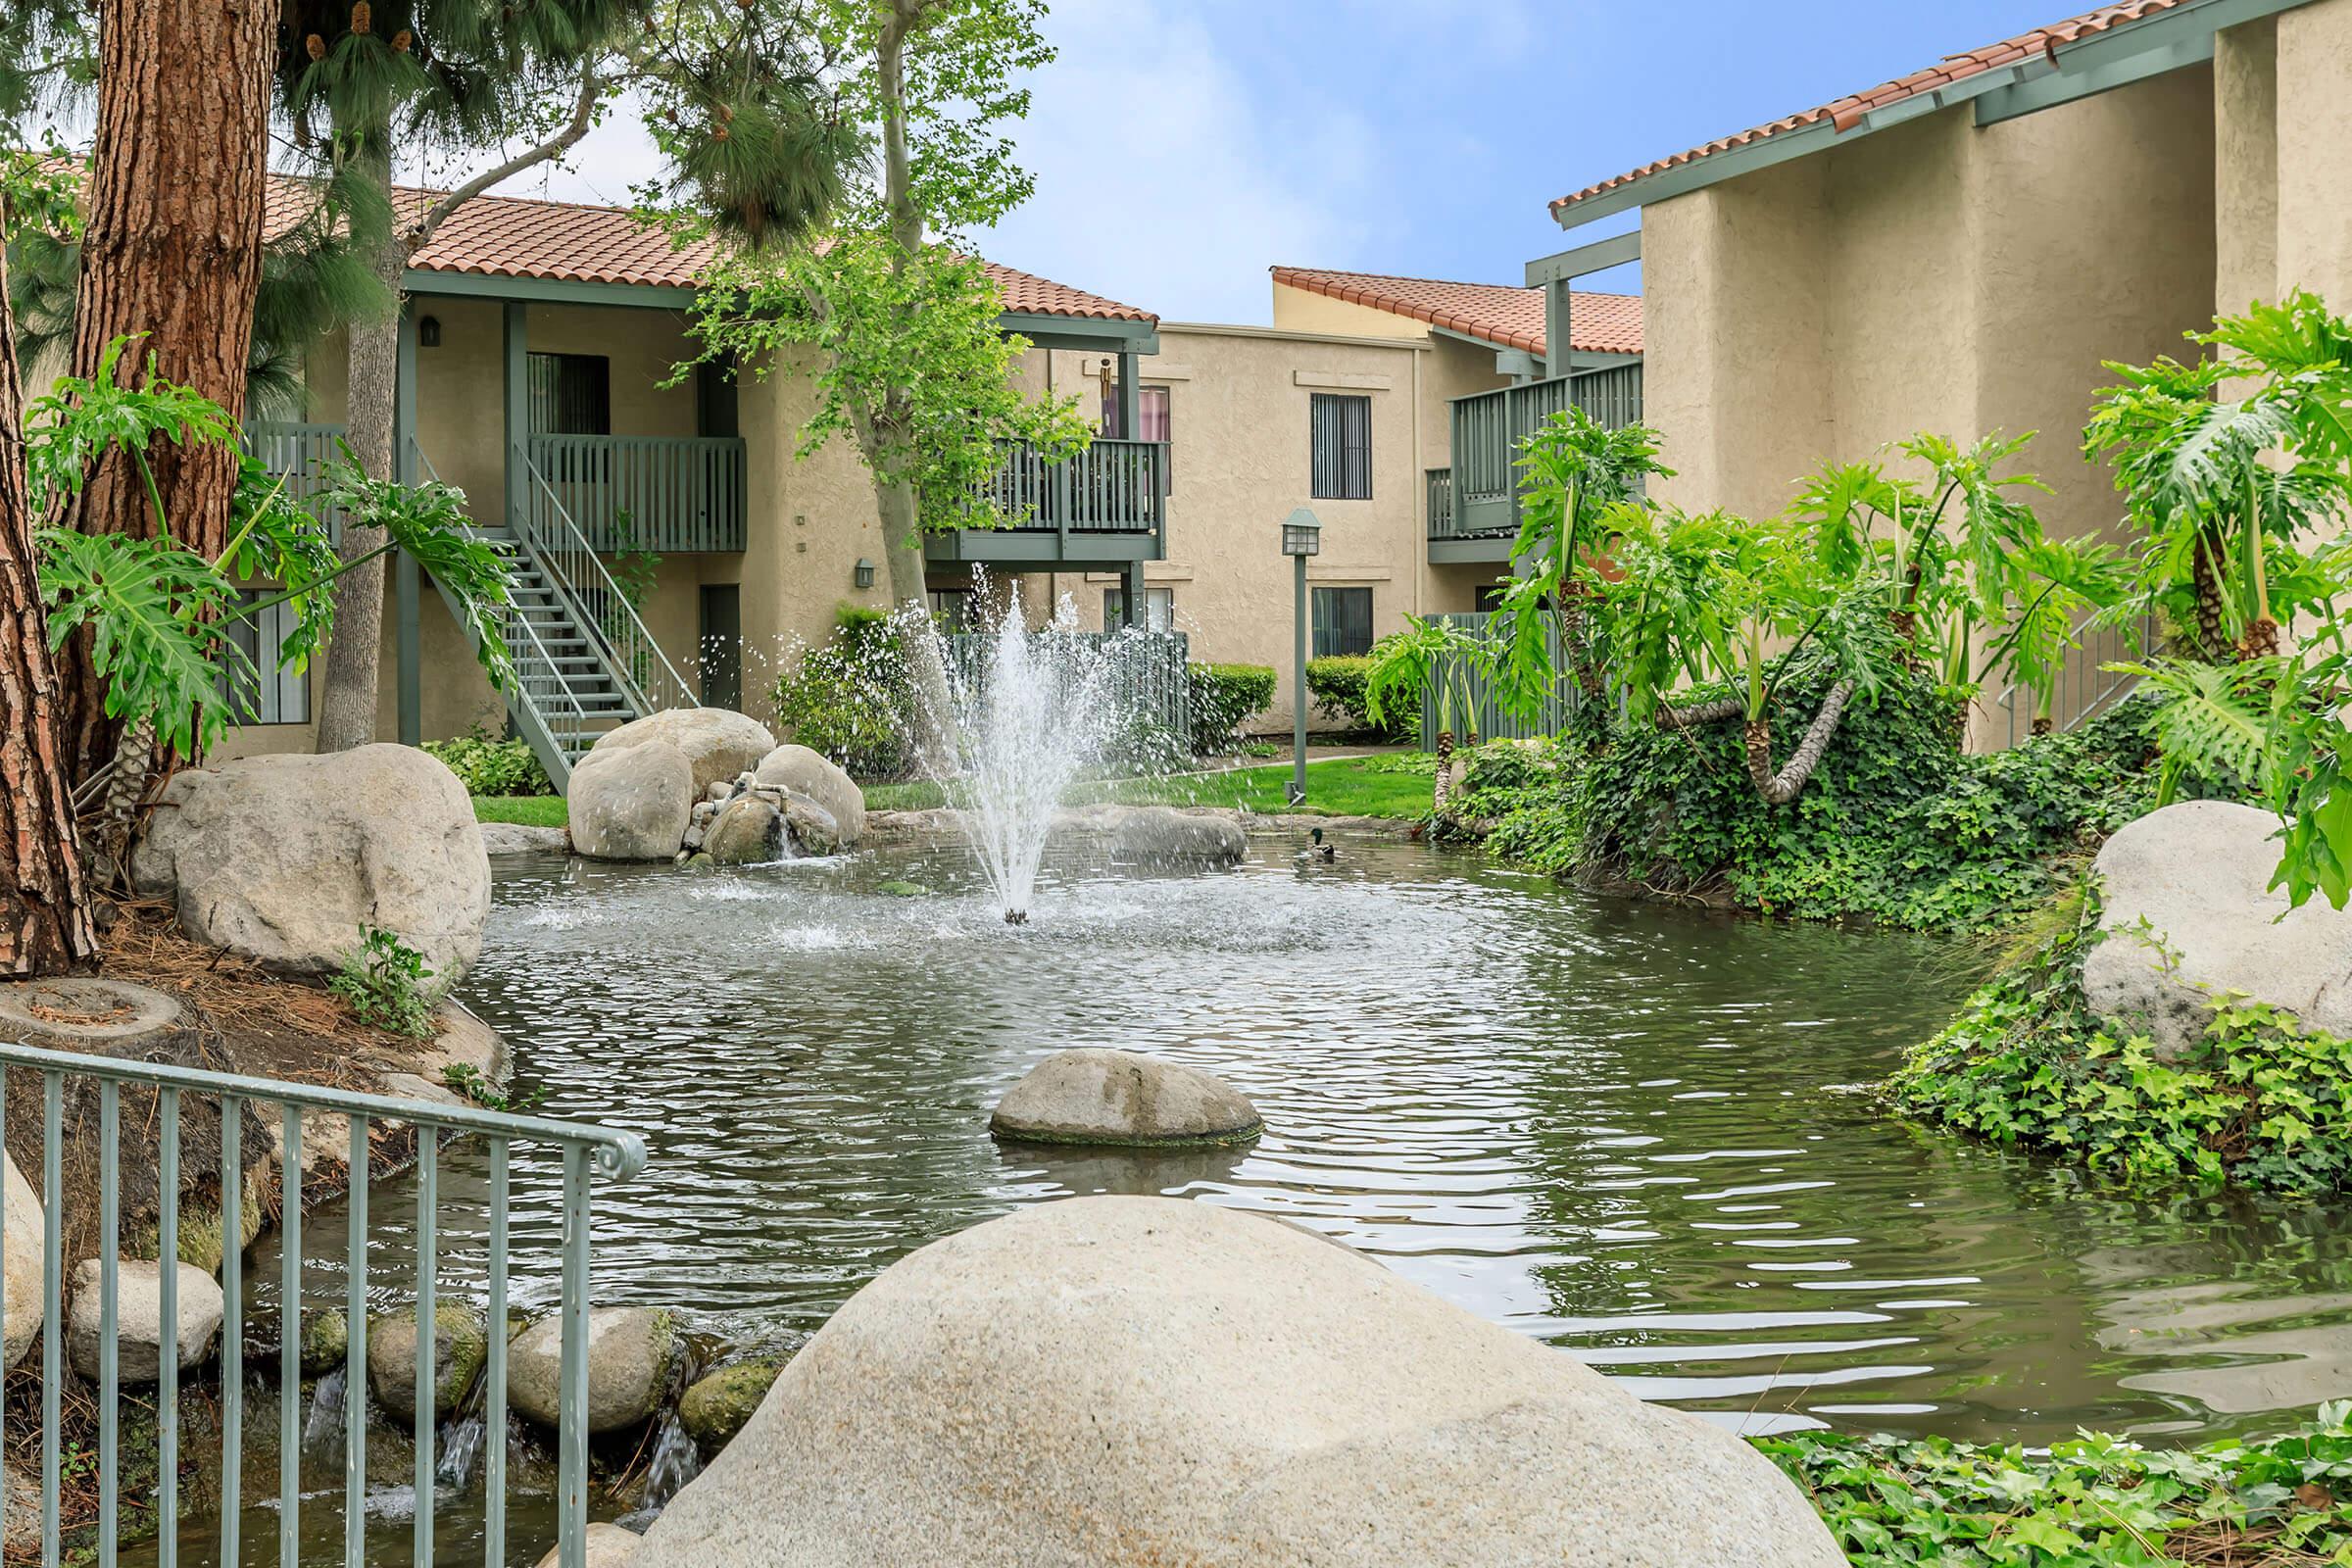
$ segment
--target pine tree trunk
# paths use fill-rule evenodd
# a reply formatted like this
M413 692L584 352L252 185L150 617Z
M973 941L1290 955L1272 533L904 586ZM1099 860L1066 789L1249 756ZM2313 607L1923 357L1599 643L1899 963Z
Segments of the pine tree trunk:
M277 7L261 0L106 0L100 24L98 118L74 307L72 374L93 378L109 341L127 334L147 334L123 354L132 379L143 379L150 355L157 374L190 387L240 416L243 411L255 298L260 279L268 116ZM159 440L147 454L172 535L209 557L224 546L238 459L222 447L183 448ZM112 761L122 724L107 717L86 631L61 652L63 725L71 778L77 786ZM119 454L100 464L68 522L83 531L154 536L156 512L134 465Z
M321 755L368 745L376 739L383 600L389 557L385 557L340 575L333 584L334 629L325 651L316 748ZM357 462L371 478L394 477L394 436L400 315L398 305L380 319L352 322L348 330L346 439ZM398 222L375 258L374 271L395 301L408 256L406 233ZM379 186L389 201L391 175L388 144L375 144L359 154L354 163L361 176ZM346 525L338 549L339 559L348 563L383 546L384 529Z
M5 248L0 246L0 974L21 977L53 973L86 965L96 958L96 943L79 861L63 733L60 727L61 692L47 645L32 546L32 522L24 481L22 407Z
M1842 680L1832 686L1811 725L1784 769L1774 772L1771 755L1772 736L1769 716L1746 721L1745 742L1749 773L1761 798L1773 806L1788 805L1797 798L1822 760L1852 692L1852 683Z

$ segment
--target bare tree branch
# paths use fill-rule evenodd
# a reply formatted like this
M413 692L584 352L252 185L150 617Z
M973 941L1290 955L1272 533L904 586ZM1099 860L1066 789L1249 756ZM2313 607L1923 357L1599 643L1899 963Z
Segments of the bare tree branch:
M413 250L421 248L443 222L467 201L517 173L555 158L581 140L589 129L605 84L594 63L584 69L571 119L550 138L491 169L481 172L445 194L425 214L408 239Z

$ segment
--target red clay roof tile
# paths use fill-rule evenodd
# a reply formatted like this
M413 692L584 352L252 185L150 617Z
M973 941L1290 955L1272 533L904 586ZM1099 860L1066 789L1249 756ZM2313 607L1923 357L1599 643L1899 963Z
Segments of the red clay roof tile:
M1653 162L1554 200L1548 205L1555 214L1579 203L1645 177L1788 131L1828 121L1841 133L1859 123L1868 113L1981 74L2041 55L2054 59L2058 47L2179 7L2188 0L2121 0L2016 36L1946 58L1942 63L1824 105L1794 114Z
M691 288L711 255L708 245L676 249L661 231L640 224L628 210L487 193L469 200L446 220L410 265L416 270L476 275ZM1010 312L1155 323L1154 314L992 262L983 262ZM314 206L314 186L296 176L276 175L269 183L266 228L272 237L294 226ZM419 213L435 193L404 186L395 192L396 209Z
M1431 323L1502 346L1539 354L1546 352L1543 292L1539 289L1275 266L1270 270L1275 283ZM1574 349L1587 352L1639 354L1642 351L1642 302L1638 296L1578 292L1572 295L1571 329Z

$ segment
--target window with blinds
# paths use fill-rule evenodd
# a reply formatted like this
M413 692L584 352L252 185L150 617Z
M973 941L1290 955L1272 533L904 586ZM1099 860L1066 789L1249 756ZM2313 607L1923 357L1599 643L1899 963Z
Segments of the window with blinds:
M1312 654L1314 658L1337 657L1359 657L1368 655L1372 646L1373 590L1368 587L1326 588L1312 588Z
M1371 400L1370 396L1315 393L1310 396L1310 496L1315 499L1370 499L1372 495L1371 429Z
M530 428L533 434L562 435L611 435L610 360L603 356L532 352L528 356L527 374Z
M224 676L225 694L239 722L249 724L286 724L307 722L310 718L308 675L281 668L282 645L296 623L291 602L275 605L224 624L225 639L242 650L252 664ZM276 589L243 591L239 601L248 607L276 594Z

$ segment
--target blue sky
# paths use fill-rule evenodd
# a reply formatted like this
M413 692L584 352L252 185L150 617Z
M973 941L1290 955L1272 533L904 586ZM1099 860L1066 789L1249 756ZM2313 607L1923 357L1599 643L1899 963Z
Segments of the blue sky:
M1831 99L2068 14L2069 0L1056 0L1047 27L1060 57L1035 79L1033 115L1019 139L1039 193L985 243L992 258L1178 318L1263 323L1270 313L1266 268L1276 263L1516 283L1524 261L1576 242L1548 220L1547 199L1692 144ZM650 151L625 118L601 129L572 170L511 187L560 196L625 201L628 176ZM1630 270L1594 282L1633 289Z

